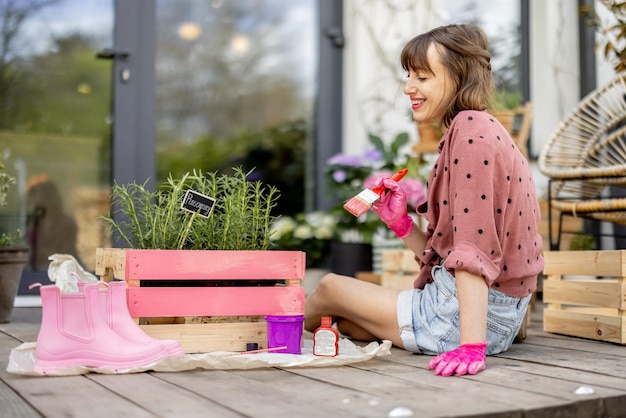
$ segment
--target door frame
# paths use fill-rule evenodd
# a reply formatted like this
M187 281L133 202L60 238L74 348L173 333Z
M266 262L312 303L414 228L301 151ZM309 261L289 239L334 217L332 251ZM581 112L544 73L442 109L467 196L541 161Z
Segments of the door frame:
M155 0L130 1L124 0L114 0L114 11L115 21L113 37L113 89L112 108L113 118L112 141L112 184L147 183L148 188L154 187L156 174L156 118L155 114L156 76L155 64L156 54L156 7ZM113 240L113 247L122 247L126 244L114 235ZM121 216L113 206L111 212L114 220L119 221Z

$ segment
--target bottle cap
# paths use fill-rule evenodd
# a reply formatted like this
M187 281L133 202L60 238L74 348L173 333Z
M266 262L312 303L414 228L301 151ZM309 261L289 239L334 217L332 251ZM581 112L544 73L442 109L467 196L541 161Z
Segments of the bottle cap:
M332 317L328 316L323 316L321 319L321 326L328 327L332 326Z
M246 343L246 351L258 350L258 343L252 342L248 343Z

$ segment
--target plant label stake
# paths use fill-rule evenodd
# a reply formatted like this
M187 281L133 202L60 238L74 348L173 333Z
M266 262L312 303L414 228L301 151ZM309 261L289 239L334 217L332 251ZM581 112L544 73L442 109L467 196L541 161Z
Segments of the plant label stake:
M206 218L210 217L216 200L208 196L201 194L190 189L185 194L181 206L181 208L186 210L200 215Z
M182 249L190 227L196 215L199 215L209 219L216 201L214 198L199 193L189 189L184 196L181 204L181 208L193 213L188 222L183 233L180 237L177 248Z

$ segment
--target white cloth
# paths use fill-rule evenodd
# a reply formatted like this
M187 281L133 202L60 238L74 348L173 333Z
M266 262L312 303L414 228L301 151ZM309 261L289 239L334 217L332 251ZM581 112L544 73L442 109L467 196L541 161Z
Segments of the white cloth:
M269 367L315 367L338 366L362 362L375 357L391 354L391 341L383 339L382 343L372 342L364 347L357 346L348 339L339 339L339 354L335 357L323 357L313 355L312 350L313 341L305 338L301 354L271 353L273 352L243 354L230 352L218 352L191 354L187 354L180 357L170 357L153 364L116 372L110 369L79 367L60 369L46 374L60 376L87 374L91 372L103 374L124 374L142 372L150 370L161 372L174 372L192 370L197 368L211 370L251 369ZM27 342L11 350L7 368L8 372L17 374L41 376L33 371L36 355L36 342Z
M54 254L47 257L51 261L48 268L48 278L58 286L62 293L78 293L78 288L77 283L78 279L87 282L97 282L98 278L90 272L86 271L72 255L64 254ZM77 278L74 274L78 276Z

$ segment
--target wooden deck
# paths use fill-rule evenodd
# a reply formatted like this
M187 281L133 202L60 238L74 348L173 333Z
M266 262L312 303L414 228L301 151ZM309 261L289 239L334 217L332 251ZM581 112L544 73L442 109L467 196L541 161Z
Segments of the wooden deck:
M106 375L94 374L66 377L29 377L7 373L6 368L10 350L22 343L36 340L42 311L38 308L16 308L11 323L0 325L0 417L133 417L156 416L181 417L402 417L467 417L626 417L626 346L547 334L541 330L541 310L534 311L528 338L523 343L515 345L506 353L488 358L488 368L475 376L446 378L437 376L426 369L430 356L414 355L395 348L390 355L352 365L339 367L284 369L271 368L236 371L215 371L199 370L175 373L142 373L126 375ZM581 387L593 389L591 394L576 394Z

